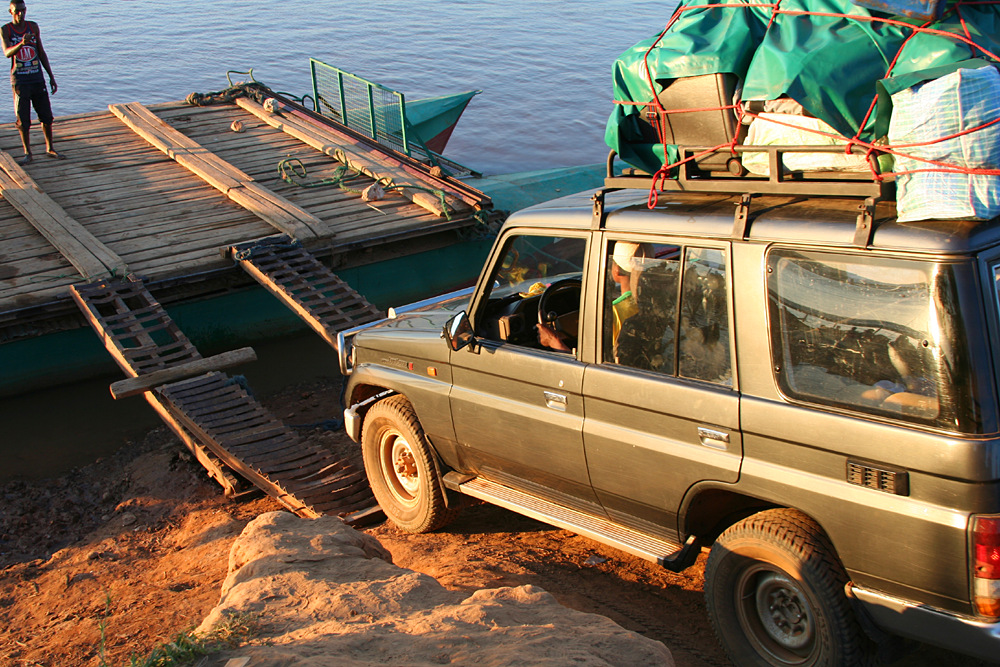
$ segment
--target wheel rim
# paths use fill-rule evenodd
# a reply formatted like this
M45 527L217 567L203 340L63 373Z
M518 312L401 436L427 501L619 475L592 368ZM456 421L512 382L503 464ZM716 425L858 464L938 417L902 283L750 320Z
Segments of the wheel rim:
M736 607L740 623L746 635L761 653L773 657L778 664L797 665L807 662L815 647L816 641L815 615L807 598L797 583L785 573L763 565L746 569L742 575L736 589L737 594Z
M405 438L399 432L389 431L382 434L379 444L379 456L382 476L395 499L402 504L410 506L417 504L419 491L420 479L415 457L412 448Z

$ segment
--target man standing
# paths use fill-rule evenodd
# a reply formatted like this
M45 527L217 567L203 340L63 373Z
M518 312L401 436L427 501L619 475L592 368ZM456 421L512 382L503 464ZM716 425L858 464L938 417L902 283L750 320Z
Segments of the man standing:
M26 8L24 0L11 0L9 10L13 20L0 28L5 57L11 58L11 80L18 127L24 151L20 164L29 164L32 159L29 131L31 122L30 107L34 107L36 115L43 128L47 155L57 159L65 157L53 149L52 128L53 117L42 69L48 74L52 94L56 93L57 87L47 56L43 48L37 23L25 20Z

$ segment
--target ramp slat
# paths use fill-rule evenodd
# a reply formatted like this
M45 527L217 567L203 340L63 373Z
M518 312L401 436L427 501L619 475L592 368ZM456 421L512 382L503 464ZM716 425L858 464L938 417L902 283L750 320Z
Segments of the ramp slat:
M377 309L299 244L286 237L276 237L230 247L227 252L244 270L300 317L319 335L335 348L337 331L380 319L382 315Z
M347 522L355 521L349 515L356 512L366 521L371 519L376 504L362 472L322 448L303 441L290 428L272 415L235 380L215 369L200 376L170 381L172 372L182 372L204 362L203 358L141 282L116 280L73 286L72 296L121 368L134 379L152 376L145 398L231 496L236 489L223 465L249 480L299 516L314 518L324 513L344 515ZM167 383L156 383L155 378L163 375L165 369L174 369L167 374ZM351 498L348 506L340 502L340 498Z

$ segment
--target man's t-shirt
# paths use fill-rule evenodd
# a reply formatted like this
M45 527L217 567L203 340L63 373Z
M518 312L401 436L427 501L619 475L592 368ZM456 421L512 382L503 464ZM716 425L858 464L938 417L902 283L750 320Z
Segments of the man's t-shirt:
M41 61L36 47L38 30L36 22L24 21L23 30L19 32L12 22L2 26L4 42L6 46L13 46L27 40L26 44L12 57L11 74L11 84L44 83Z

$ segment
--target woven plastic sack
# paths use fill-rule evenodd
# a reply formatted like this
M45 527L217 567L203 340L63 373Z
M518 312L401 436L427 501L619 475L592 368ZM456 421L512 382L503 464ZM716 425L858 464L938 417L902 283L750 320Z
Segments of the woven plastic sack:
M771 145L784 146L811 145L826 146L846 146L846 139L828 136L836 134L835 130L820 119L785 113L761 113L750 125L744 145L765 146ZM783 155L784 169L791 171L843 171L871 173L865 156L839 153L800 153L790 152ZM768 153L745 152L742 156L742 165L753 174L770 176Z
M1000 117L1000 73L993 66L976 69L959 69L948 75L892 94L893 107L888 135L890 145L932 142L968 129L975 128ZM1000 176L931 171L897 175L897 219L902 222L932 219L990 219L1000 214ZM921 146L905 147L899 150L910 155L946 163L959 168L1000 168L1000 123L962 136ZM896 172L938 168L920 160L896 156Z

